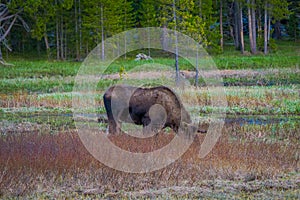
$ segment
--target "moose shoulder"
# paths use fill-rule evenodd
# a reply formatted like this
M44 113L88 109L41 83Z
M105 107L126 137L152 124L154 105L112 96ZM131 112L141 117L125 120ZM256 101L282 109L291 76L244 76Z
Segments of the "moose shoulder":
M146 127L158 125L159 128L171 127L177 133L181 123L191 124L191 120L190 116L183 106L180 100L172 90L167 87L163 86L148 88L135 87L124 85L116 85L109 88L105 93L103 97L105 107L107 114L109 130L110 133L119 133L121 130L121 123L124 122L132 123Z

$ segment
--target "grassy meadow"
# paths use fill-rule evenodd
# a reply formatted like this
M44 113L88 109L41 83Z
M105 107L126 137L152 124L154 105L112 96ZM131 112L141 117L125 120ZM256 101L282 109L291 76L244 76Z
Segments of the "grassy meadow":
M228 45L224 54L211 56L222 75L228 107L224 108L227 115L221 136L212 151L203 159L198 158L199 148L207 133L197 133L191 146L181 158L165 168L150 173L134 174L116 171L100 163L86 150L79 138L73 118L72 93L75 77L82 63L67 61L63 62L24 58L17 56L8 57L8 61L15 66L0 66L0 198L19 199L92 199L96 198L149 199L188 199L195 198L218 199L234 198L251 199L298 199L300 195L300 86L300 46L295 43L279 42L277 51L266 56L259 54L254 56L238 54ZM193 118L200 119L199 128L207 129L211 120L210 114L220 108L211 106L210 96L204 81L200 78L199 87L193 87L180 94L181 99ZM105 117L105 111L101 96L108 86L118 82L120 78L119 73L121 65L129 75L131 70L138 65L155 63L170 67L174 66L174 61L169 54L162 58L159 53L152 53L153 61L134 61L135 52L125 58L121 58L112 63L107 73L117 78L100 81L97 86L98 94L93 94L99 103L98 114ZM121 148L133 152L149 152L167 145L174 136L173 131L167 129L161 131L155 138L137 139L124 134L107 136L111 141ZM186 60L180 59L179 64L181 69L187 73L195 70ZM97 123L101 134L105 134L106 122ZM192 85L195 81L190 77L188 80ZM136 82L144 80L132 80Z

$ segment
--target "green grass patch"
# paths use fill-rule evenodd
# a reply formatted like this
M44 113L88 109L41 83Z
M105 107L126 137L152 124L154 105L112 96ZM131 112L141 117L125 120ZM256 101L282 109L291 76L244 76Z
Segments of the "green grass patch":
M0 67L0 79L4 79L25 78L39 78L48 77L59 76L63 77L74 76L76 75L81 63L71 62L57 62L39 61L21 60L18 60L10 62L16 66L4 67Z
M218 69L257 69L264 68L262 69L277 68L285 68L299 66L300 60L300 59L299 55L284 56L275 54L276 55L270 55L266 56L262 55L248 56L239 56L241 55L233 56L218 56L214 57L214 62L215 62Z
M54 77L50 78L46 77L44 78L35 78L29 79L25 78L9 79L1 79L0 82L0 90L2 94L8 94L20 92L29 93L41 93L62 92L72 92L74 83L73 78L65 78L65 79L61 77L57 78Z

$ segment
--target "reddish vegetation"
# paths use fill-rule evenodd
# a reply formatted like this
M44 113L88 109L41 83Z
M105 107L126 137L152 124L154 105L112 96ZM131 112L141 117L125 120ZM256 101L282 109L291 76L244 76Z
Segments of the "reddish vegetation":
M188 186L198 185L199 180L220 178L228 180L235 180L240 179L246 181L250 174L253 179L271 178L277 174L297 170L298 161L295 159L295 155L299 149L297 149L297 144L292 144L287 147L277 143L269 144L263 142L247 141L246 143L238 141L232 141L224 134L230 130L227 127L223 135L219 140L214 148L206 158L200 159L198 155L200 144L205 135L201 135L197 136L190 148L181 158L172 164L165 168L148 174L130 174L116 171L105 166L93 158L87 151L82 144L76 132L72 131L52 135L50 134L42 135L37 133L25 134L13 134L0 137L0 195L22 195L33 192L39 192L56 188L73 191L86 188L100 188L104 191L137 190L166 187L175 185ZM111 141L122 148L134 152L148 152L161 147L168 143L175 136L172 134L160 134L156 137L145 139L135 139L125 135L110 136Z

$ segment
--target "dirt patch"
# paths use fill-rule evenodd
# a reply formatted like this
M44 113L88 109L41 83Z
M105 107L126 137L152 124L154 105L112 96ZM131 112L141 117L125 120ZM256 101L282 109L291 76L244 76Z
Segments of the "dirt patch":
M157 189L151 189L138 191L128 192L125 191L117 192L104 193L104 191L96 188L92 189L88 189L81 191L77 191L81 194L93 196L96 195L102 195L106 198L135 198L133 199L140 198L151 198L149 199L158 198L166 199L173 198L220 198L245 197L247 196L257 198L269 198L270 196L280 198L288 197L290 198L295 197L299 197L300 187L299 188L300 180L299 182L300 175L295 176L288 179L290 180L276 179L272 179L260 181L252 181L248 182L242 181L232 181L216 179L217 180L205 180L200 182L198 186L175 186Z

